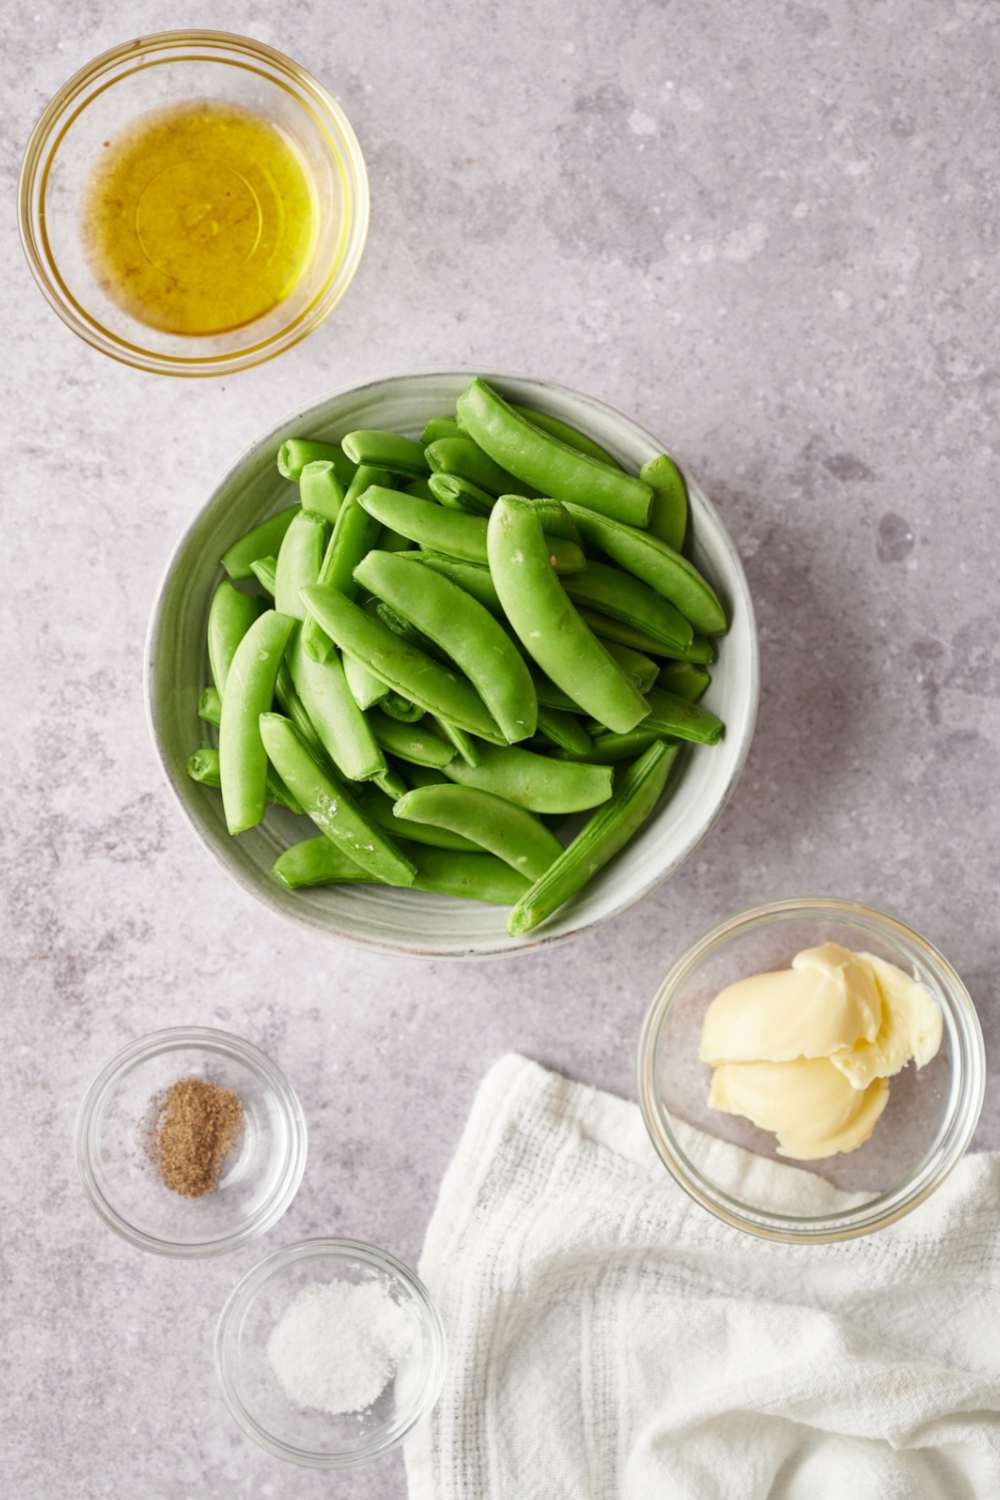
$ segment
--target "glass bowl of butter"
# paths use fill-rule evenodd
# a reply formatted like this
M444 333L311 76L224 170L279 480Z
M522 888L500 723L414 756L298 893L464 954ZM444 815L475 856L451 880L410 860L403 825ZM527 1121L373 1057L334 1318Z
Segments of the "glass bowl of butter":
M158 373L187 376L222 375L263 362L301 339L326 318L345 292L358 266L367 233L369 202L367 176L359 144L342 109L326 89L290 58L250 38L193 29L140 37L99 56L73 76L46 107L27 145L19 183L19 229L28 263L48 303L79 337L119 361Z
M900 1218L931 1195L965 1151L978 1121L986 1080L982 1031L970 996L948 961L915 931L891 916L847 900L803 898L775 902L738 914L711 930L678 959L662 983L645 1020L639 1049L639 1098L654 1148L676 1180L694 1199L727 1223L750 1233L787 1242L824 1242L870 1233Z

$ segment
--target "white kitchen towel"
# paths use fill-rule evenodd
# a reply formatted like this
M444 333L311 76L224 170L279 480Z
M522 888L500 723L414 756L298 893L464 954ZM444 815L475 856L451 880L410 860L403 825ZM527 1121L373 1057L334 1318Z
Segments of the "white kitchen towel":
M637 1106L561 1078L520 1057L507 1056L491 1070L480 1090L428 1230L420 1271L442 1313L450 1349L443 1393L432 1418L409 1441L405 1455L412 1500L722 1500L1000 1500L1000 1153L968 1157L932 1199L895 1225L870 1237L828 1246L787 1246L749 1237L718 1222L674 1185L652 1151Z

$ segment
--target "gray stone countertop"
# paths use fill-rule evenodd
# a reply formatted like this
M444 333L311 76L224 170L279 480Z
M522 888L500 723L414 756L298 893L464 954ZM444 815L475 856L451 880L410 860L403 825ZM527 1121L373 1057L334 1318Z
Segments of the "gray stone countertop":
M573 0L323 6L304 0L74 6L38 0L6 10L2 326L4 637L1 1106L4 1492L21 1500L207 1500L211 1497L402 1496L402 1459L334 1478L285 1466L246 1440L225 1411L211 1371L211 1329L228 1290L267 1248L319 1232L371 1239L415 1264L436 1194L481 1076L509 1048L631 1098L640 1019L669 961L714 921L765 898L817 891L851 896L897 913L943 949L977 1003L992 1059L999 1033L996 800L1000 762L997 541L1000 266L1000 11L987 0L820 0L769 7L743 0ZM678 875L628 915L566 947L482 966L395 960L332 945L281 922L233 885L195 843L165 787L145 728L140 663L149 604L173 541L223 469L259 430L327 390L401 368L461 363L524 370L594 394L656 432L712 495L743 556L758 613L764 677L758 728L744 776L725 814ZM372 181L368 250L346 299L319 332L277 361L230 379L186 382L138 374L84 347L44 305L18 248L13 197L21 151L45 102L72 71L129 35L189 24L247 33L298 57L338 96L358 132ZM84 1200L71 1159L73 1116L90 1077L128 1039L180 1022L221 1026L260 1044L290 1076L312 1132L306 1177L293 1207L266 1239L218 1261L179 1263L139 1253L105 1229ZM1000 1148L1000 1104L993 1080L975 1146Z

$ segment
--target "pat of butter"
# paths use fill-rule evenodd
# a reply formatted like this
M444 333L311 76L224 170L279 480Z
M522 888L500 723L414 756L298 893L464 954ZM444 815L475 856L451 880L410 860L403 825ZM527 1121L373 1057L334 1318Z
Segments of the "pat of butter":
M755 1125L778 1134L778 1154L798 1160L812 1160L854 1150L869 1138L890 1094L887 1080L878 1077L866 1089L858 1089L826 1058L801 1058L788 1062L761 1061L723 1064L714 1071L708 1103L715 1109L748 1117Z
M708 1102L713 1108L747 1117L778 1135L780 1154L804 1161L856 1149L870 1136L889 1096L888 1079L913 1059L921 1068L938 1052L942 1034L942 1014L931 993L892 964L865 953L854 953L833 942L797 954L790 969L751 976L725 988L706 1011L699 1056L715 1068Z

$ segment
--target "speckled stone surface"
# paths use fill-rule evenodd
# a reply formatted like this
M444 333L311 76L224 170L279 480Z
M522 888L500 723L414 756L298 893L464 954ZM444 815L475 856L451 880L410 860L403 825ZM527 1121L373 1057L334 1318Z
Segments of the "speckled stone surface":
M436 1192L481 1075L508 1048L630 1097L640 1018L669 960L716 919L764 898L816 890L856 897L898 913L934 941L961 971L980 1010L991 1058L1000 1039L997 797L1000 745L997 542L1000 255L1000 10L989 0L759 5L748 0L572 0L325 6L300 0L74 6L16 0L5 9L2 255L3 711L2 1177L3 1489L18 1500L207 1500L211 1497L400 1497L406 1490L401 1458L337 1478L289 1468L252 1445L227 1416L211 1370L211 1329L228 1290L265 1249L317 1232L370 1238L415 1263ZM532 372L598 395L663 437L715 498L746 563L761 628L763 690L757 739L728 811L679 875L628 916L564 949L482 966L396 961L332 946L281 923L233 886L196 844L165 789L145 728L140 667L147 610L172 542L220 472L262 427L325 390L395 369L465 361ZM370 245L349 296L320 332L278 361L230 380L185 383L141 375L90 352L45 307L19 251L12 205L19 158L40 108L71 72L126 36L188 23L248 33L297 56L338 95L357 129L371 172ZM215 1262L177 1263L136 1252L101 1225L81 1194L70 1153L74 1115L89 1078L126 1041L154 1028L193 1021L237 1031L269 1051L296 1085L310 1122L310 1161L295 1205L264 1241ZM1000 1147L1000 1102L993 1077L976 1145Z

